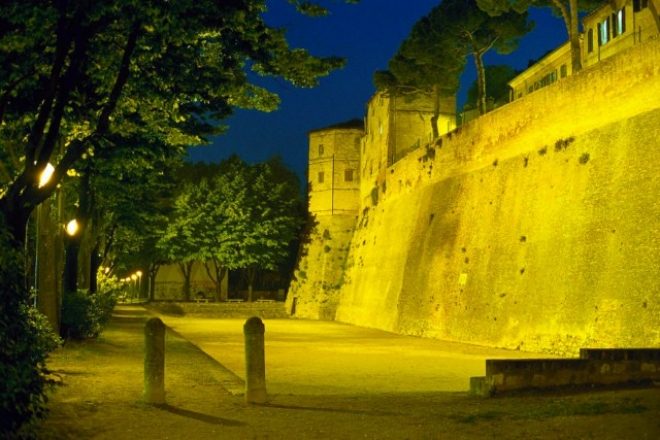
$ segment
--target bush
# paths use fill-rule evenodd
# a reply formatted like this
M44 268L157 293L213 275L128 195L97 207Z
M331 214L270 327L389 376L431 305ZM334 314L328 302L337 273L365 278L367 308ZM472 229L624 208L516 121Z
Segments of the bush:
M154 302L150 303L150 308L161 314L165 315L176 316L184 316L185 312L182 306L174 302L170 301L160 303Z
M63 296L60 329L62 337L74 339L78 339L95 338L99 336L104 326L110 318L117 301L117 291L113 290L107 291L101 291L91 294L84 290L80 290L73 292L65 292Z
M45 405L47 398L45 391L45 362L48 352L58 345L58 339L52 332L46 319L34 309L32 297L25 287L22 245L12 239L4 225L0 223L0 390L0 438L9 438L22 427L37 419L41 418L46 414Z

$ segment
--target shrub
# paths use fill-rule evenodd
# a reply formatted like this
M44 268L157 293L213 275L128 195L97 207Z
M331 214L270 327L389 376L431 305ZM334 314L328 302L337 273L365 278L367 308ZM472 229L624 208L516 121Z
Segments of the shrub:
M184 316L185 312L181 305L171 301L168 301L160 303L154 303L152 302L150 306L154 309L159 313L166 315L177 316Z
M73 292L65 292L63 296L60 329L61 335L66 338L77 339L95 338L99 336L103 327L109 319L117 301L117 291L113 290L107 291L101 291L91 294L84 290L80 290Z
M25 287L22 245L14 240L2 223L0 228L0 379L0 438L9 438L23 426L44 416L47 399L45 392L45 362L48 352L57 346L58 340L52 332L45 318L32 307L33 299Z

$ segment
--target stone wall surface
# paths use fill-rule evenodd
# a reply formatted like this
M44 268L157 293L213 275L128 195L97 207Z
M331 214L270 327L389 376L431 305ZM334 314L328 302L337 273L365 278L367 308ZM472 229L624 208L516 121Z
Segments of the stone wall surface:
M363 188L377 188L378 196L364 199L353 235L345 234L346 259L341 261L342 282L331 293L325 292L326 317L353 324L407 334L563 355L576 355L580 347L660 346L660 302L658 268L660 264L660 203L657 196L660 187L660 42L657 37L490 113L412 153L386 171L361 182ZM288 302L296 298L296 314L307 317L318 317L318 289L308 288L318 282L314 274L304 286L294 284ZM310 246L308 276L312 274L312 253L319 251L321 244Z

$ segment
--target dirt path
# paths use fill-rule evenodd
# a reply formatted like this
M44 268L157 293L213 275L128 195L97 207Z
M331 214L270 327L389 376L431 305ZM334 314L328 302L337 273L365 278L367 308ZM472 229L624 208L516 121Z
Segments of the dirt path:
M51 356L49 367L63 379L51 395L49 418L34 430L34 437L42 440L67 439L312 439L483 439L655 439L660 438L660 389L604 391L595 393L568 394L561 393L487 399L469 398L465 392L415 392L370 394L306 395L270 394L270 404L262 406L246 405L242 397L230 394L221 386L226 370L191 344L173 332L168 332L166 339L166 406L154 407L141 404L143 364L142 354L143 326L149 315L139 307L123 308L114 318L99 340L69 344Z

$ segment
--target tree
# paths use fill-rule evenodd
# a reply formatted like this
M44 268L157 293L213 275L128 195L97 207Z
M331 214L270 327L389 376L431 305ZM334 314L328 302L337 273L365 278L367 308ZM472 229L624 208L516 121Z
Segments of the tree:
M444 0L440 5L432 10L430 16L434 26L450 35L455 44L473 56L477 72L478 92L477 108L480 114L486 113L486 78L483 57L485 53L492 49L501 54L509 53L516 48L520 37L531 31L532 27L527 18L527 12L519 13L513 10L503 13L496 17L492 17L480 9L477 5L476 0Z
M416 23L407 39L403 41L394 57L389 62L389 70L376 72L374 76L374 82L378 90L383 90L386 94L413 97L419 94L432 97L434 101L434 114L431 120L431 126L434 137L438 136L437 122L440 115L440 101L442 97L453 96L457 93L460 86L459 78L465 67L465 55L463 51L459 50L447 39L447 35L436 30L428 17L424 17Z
M8 232L10 248L3 251L9 255L24 250L26 223L33 209L52 194L70 169L85 156L106 149L112 152L117 145L131 138L152 139L174 149L204 143L209 136L223 131L218 123L236 107L274 110L278 103L277 96L249 81L248 70L260 75L280 77L299 87L315 86L318 78L343 65L343 60L335 57L317 58L305 50L289 48L283 29L270 28L261 18L266 0L223 1L209 0L182 0L166 2L145 2L133 0L80 1L32 0L6 0L0 3L0 176L4 179L0 188L0 224ZM0 374L12 388L6 393L14 399L7 404L17 408L42 391L21 385L39 372L31 357L8 357L0 366ZM30 303L27 290L10 283L0 294L2 313L9 318L24 316L12 309ZM10 322L0 327L0 349L21 345L24 333L22 324ZM325 11L314 1L288 0L302 11L314 15L321 15ZM0 279L13 279L16 267L3 257L0 261ZM39 177L50 161L55 171L46 185L39 185Z
M278 157L257 165L246 165L240 158L234 156L218 166L215 176L203 177L196 183L187 183L175 201L175 209L168 228L158 245L171 260L186 265L198 260L203 263L209 276L215 282L217 301L227 300L220 287L228 269L247 269L249 283L248 297L251 301L254 277L258 269L272 269L288 256L289 244L294 238L301 221L299 206L301 202L300 183L294 173L287 168ZM185 283L189 285L189 275L184 273ZM189 300L189 287L183 287L188 294L185 299Z
M482 58L487 51L494 49L499 53L509 53L517 47L518 39L530 31L532 27L528 22L526 11L520 14L514 11L507 11L495 19L477 7L476 0L444 0L416 23L390 64L391 75L380 73L375 78L376 84L392 89L405 90L406 86L424 90L431 90L438 96L443 94L454 93L458 90L460 75L464 69L467 56L472 54L477 71L479 96L477 106L481 114L486 113L486 80ZM436 128L433 135L437 135Z
M521 12L527 11L531 7L550 7L555 15L562 17L566 27L571 50L572 73L576 73L582 69L579 24L579 12L584 11L590 11L601 4L602 0L494 0L476 0L480 8L494 17L498 17L513 10Z
M275 270L278 264L287 258L290 244L295 238L303 221L298 208L301 203L300 183L296 175L284 165L279 157L275 157L267 162L254 167L251 184L249 190L249 204L246 211L245 235L241 242L239 257L239 266L246 269L248 277L248 300L252 301L253 285L257 271L261 269Z
M496 106L508 102L509 98L509 89L508 82L521 72L514 70L511 66L505 65L485 65L486 89L486 94L487 100L492 100ZM475 106L478 101L479 97L478 81L476 79L470 86L467 93L467 102Z

